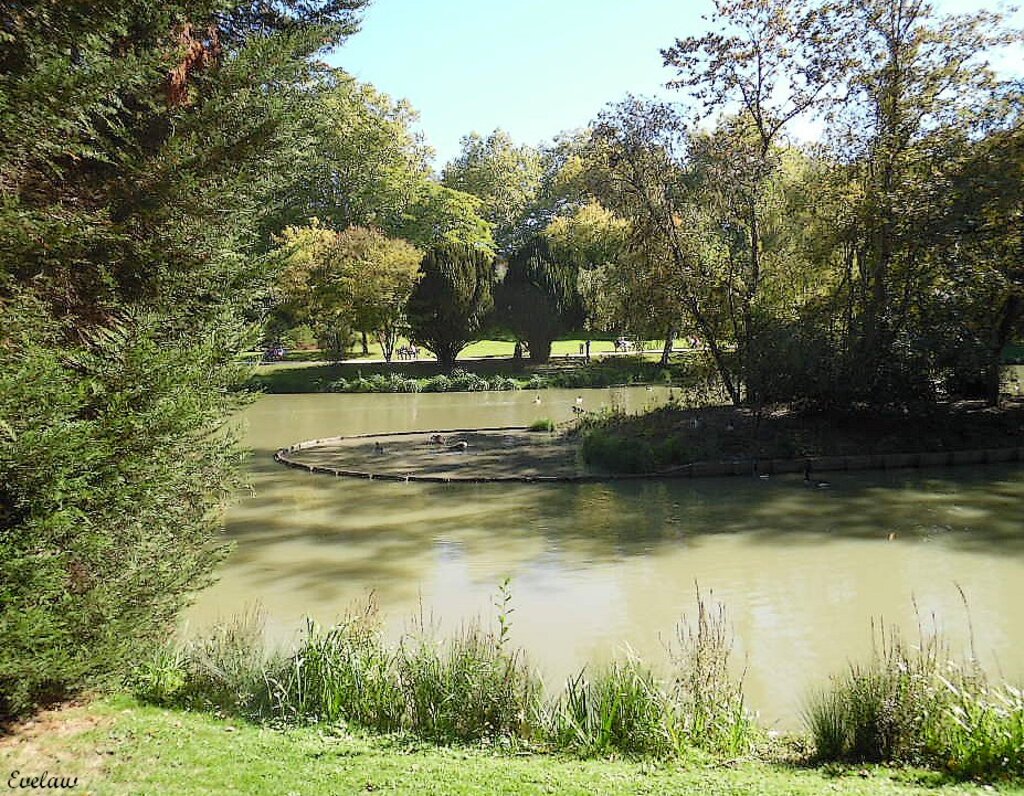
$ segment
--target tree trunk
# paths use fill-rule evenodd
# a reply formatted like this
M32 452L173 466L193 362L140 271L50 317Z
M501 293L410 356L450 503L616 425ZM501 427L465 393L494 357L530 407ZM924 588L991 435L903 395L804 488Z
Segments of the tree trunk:
M514 361L520 361L523 357L523 353L522 342L518 338L515 342L513 357Z
M378 342L380 343L383 355L387 363L391 363L396 345L397 341L397 332L392 328L385 327L378 334Z
M361 335L362 354L365 356L369 354L368 343L368 337L366 332L362 330Z
M454 369L457 356L464 346L464 344L450 343L445 344L437 344L435 351L439 365L444 372L449 372Z
M543 364L549 362L552 345L552 340L548 339L528 339L531 361Z
M667 367L669 363L670 357L672 351L675 335L675 330L670 328L667 330L665 342L661 355L660 364L663 367Z
M986 395L987 403L991 406L998 406L1001 386L1002 351L1010 340L1013 331L1021 314L1024 310L1024 297L1016 293L1011 293L1004 298L998 310L997 321L993 327L990 349L991 357L986 376Z

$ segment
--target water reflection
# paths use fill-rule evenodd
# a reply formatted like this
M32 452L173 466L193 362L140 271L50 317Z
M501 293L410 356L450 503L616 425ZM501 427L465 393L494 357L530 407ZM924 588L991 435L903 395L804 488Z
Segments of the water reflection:
M269 457L275 448L298 440L347 433L529 423L540 416L568 419L577 391L546 391L538 408L532 394L266 396L245 413L253 493L231 511L227 531L237 545L217 584L205 592L189 615L193 627L260 601L268 613L270 634L285 639L310 615L325 623L373 590L395 635L421 606L447 626L491 612L490 600L501 577L513 577L515 641L525 647L548 680L558 680L586 661L606 658L626 643L652 661L663 660L662 645L682 613L693 610L695 583L725 602L736 629L738 653L746 661L749 698L770 723L794 726L807 686L870 649L870 618L880 615L911 630L917 625L912 603L966 644L966 623L956 583L969 595L978 652L1013 676L1024 674L1024 619L1017 608L1024 597L1024 471L1011 467L831 474L833 490L807 490L799 477L710 479L560 485L379 483L317 476L277 466ZM665 391L632 390L585 392L588 406L619 402L631 410L665 400Z

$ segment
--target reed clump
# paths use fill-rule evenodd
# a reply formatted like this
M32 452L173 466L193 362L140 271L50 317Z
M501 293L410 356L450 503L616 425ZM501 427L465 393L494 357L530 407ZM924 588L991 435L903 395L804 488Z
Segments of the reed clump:
M927 765L961 778L1001 779L1024 776L1024 697L1020 690L1006 683L992 683L973 658L956 659L938 634L922 635L917 645L908 645L897 631L876 626L876 641L873 656L867 663L852 665L809 700L804 720L813 738L819 760Z
M706 601L698 590L695 622L684 620L677 626L674 642L668 647L670 665L667 678L660 680L632 654L587 678L586 669L570 680L549 713L549 735L555 746L589 756L617 752L632 755L675 756L693 749L736 756L750 752L758 737L756 725L743 700L742 679L733 677L730 662L734 641L723 605Z
M254 720L290 723L345 722L380 732L404 731L440 743L491 741L564 751L582 755L677 756L693 748L742 754L753 746L755 726L743 703L741 682L732 680L727 666L732 642L721 605L710 609L699 595L696 625L681 624L671 650L668 676L660 678L633 655L590 674L585 669L567 683L564 692L545 704L542 685L521 650L511 647L511 596L507 581L500 586L496 627L491 630L473 621L444 639L421 617L395 646L384 643L379 615L373 603L324 630L311 621L293 652L265 652L258 613L214 627L206 637L165 649L137 669L131 682L136 694L149 702L244 716Z

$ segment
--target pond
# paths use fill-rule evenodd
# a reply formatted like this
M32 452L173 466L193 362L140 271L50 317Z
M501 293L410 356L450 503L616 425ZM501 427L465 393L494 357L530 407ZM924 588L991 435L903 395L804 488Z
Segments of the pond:
M252 488L229 512L226 530L236 546L215 584L203 593L187 615L186 633L261 604L272 641L292 640L308 615L325 625L373 594L392 637L397 637L415 614L435 617L443 632L475 617L494 617L493 600L502 578L511 577L513 641L525 649L552 691L575 669L632 650L657 667L665 660L664 648L682 614L694 614L696 586L724 604L735 631L736 663L745 669L747 698L766 726L795 730L807 691L872 649L871 620L881 617L916 637L918 622L946 631L957 650L968 650L971 634L977 655L993 671L1018 680L1024 671L1024 467L1006 466L830 474L833 489L806 490L799 476L547 485L386 483L313 475L275 464L273 450L296 441L342 434L527 424L541 417L567 421L579 396L588 409L615 403L630 411L665 401L667 390L640 388L610 390L388 395L273 395L261 397L243 416Z

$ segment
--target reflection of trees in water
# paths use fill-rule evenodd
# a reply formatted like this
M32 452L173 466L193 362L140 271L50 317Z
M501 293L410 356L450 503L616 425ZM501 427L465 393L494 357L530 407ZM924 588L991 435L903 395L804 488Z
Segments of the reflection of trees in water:
M745 534L760 542L786 543L787 538L806 542L808 534L820 534L822 541L837 538L890 540L933 540L975 552L1024 553L1024 535L1020 534L1024 496L1024 470L1010 467L976 467L924 472L907 470L884 473L833 473L834 490L807 490L798 476L763 479L737 478L583 484L557 488L557 493L538 499L542 532L554 541L592 557L643 554L654 547L667 544L699 544L703 535L724 533Z
M481 568L479 578L521 571L554 552L564 568L656 553L670 548L699 546L713 534L743 535L756 544L807 543L807 538L885 540L895 532L895 543L929 541L963 551L1024 554L1020 506L1024 504L1024 470L1006 467L955 468L938 472L833 473L834 490L805 490L799 477L708 479L557 485L462 484L450 485L381 483L313 476L269 463L269 451L256 453L251 468L256 495L243 499L229 515L228 532L237 545L227 566L244 568L256 594L263 588L307 590L327 594L354 584L386 584L390 592L414 599L421 578L434 567L438 544L453 543Z
M670 632L681 611L691 609L695 579L725 602L737 633L738 655L750 654L750 697L771 716L794 716L809 670L824 676L867 648L870 617L880 615L913 629L912 594L926 616L933 611L956 631L962 615L953 579L969 590L981 653L999 649L1014 672L1019 660L1008 646L1024 629L1011 612L999 613L1020 596L1016 573L1024 545L1019 532L1024 493L1024 468L990 467L882 473L834 473L832 491L806 490L798 476L764 479L733 478L561 485L460 484L456 485L381 483L313 476L272 464L265 450L252 461L255 496L244 500L230 513L229 531L237 546L201 613L226 613L261 597L278 624L290 632L307 612L326 622L374 589L383 610L399 627L421 605L451 623L488 610L488 598L504 575L512 576L518 623L531 655L562 673L627 640L654 663L659 660L657 634ZM956 557L959 552L1002 555L1003 563ZM874 543L856 548L841 542L864 539ZM839 638L828 634L833 627L845 628Z

